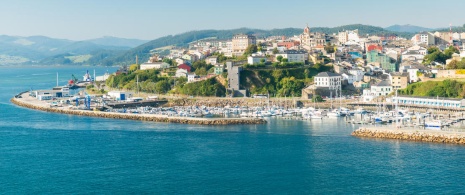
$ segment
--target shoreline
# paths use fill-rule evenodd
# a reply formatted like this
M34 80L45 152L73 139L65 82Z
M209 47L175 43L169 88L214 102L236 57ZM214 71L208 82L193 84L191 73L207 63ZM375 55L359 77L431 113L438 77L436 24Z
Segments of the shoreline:
M386 139L405 140L410 141L414 141L434 143L439 143L452 144L465 145L465 132L444 131L438 130L427 130L408 128L404 128L396 129L393 127L362 127L352 132L352 136L363 138Z
M250 125L265 124L268 122L264 119L258 118L196 118L174 117L170 117L163 115L141 114L122 113L104 112L100 111L78 110L67 109L63 107L50 107L44 102L28 96L25 99L24 95L28 93L18 94L24 97L18 98L15 97L9 100L15 105L31 109L62 114L67 114L81 116L97 117L102 118L119 119L134 120L167 123L191 124L198 125Z

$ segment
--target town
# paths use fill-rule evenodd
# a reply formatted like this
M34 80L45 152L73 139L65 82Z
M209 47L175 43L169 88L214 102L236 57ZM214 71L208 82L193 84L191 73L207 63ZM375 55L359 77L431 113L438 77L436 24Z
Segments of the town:
M237 34L227 40L221 40L214 37L194 41L190 43L188 48L169 47L164 54L154 47L149 61L139 64L136 56L135 64L123 67L114 74L97 78L96 82L101 82L95 91L99 91L105 83L109 89L113 89L163 94L168 93L191 96L246 97L297 97L319 101L330 98L350 97L360 102L372 102L395 101L391 98L397 91L400 96L415 95L407 101L398 99L397 103L459 108L465 107L461 100L456 100L461 94L428 93L419 95L415 90L421 88L421 84L430 81L435 82L438 87L451 79L455 81L465 78L464 64L465 48L462 43L465 33L449 31L419 33L410 38L400 37L394 34L382 35L361 35L357 29L330 34L315 32L307 25L300 34L290 37L281 36L259 37L249 34ZM431 97L438 97L442 100L430 101ZM442 102L450 99L448 103Z

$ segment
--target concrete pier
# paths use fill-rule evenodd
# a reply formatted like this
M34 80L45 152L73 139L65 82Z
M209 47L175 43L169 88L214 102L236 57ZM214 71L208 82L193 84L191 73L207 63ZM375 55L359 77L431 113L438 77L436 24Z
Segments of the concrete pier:
M175 117L171 117L164 115L143 114L121 113L107 112L84 110L75 110L68 107L51 107L47 102L41 101L29 96L28 93L23 93L11 99L11 102L19 106L42 111L50 112L83 116L96 117L118 119L138 120L143 121L163 122L168 123L194 124L199 125L248 125L265 124L268 122L261 118L195 118Z
M465 132L446 131L436 130L424 130L409 128L403 128L397 129L394 127L363 127L356 130L351 134L354 136L359 137L376 138L391 139L406 140L415 141L430 142L439 143L460 144L465 145Z

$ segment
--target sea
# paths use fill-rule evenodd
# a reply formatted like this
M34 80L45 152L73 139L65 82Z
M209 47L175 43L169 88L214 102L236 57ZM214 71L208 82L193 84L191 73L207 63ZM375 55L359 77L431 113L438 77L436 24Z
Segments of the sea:
M0 194L7 194L421 194L465 194L465 146L407 141L357 138L349 134L358 127L346 123L343 119L328 119L308 121L287 120L276 118L267 119L269 123L262 125L203 126L108 119L48 113L19 107L10 103L10 99L20 92L32 89L49 89L56 86L57 78L60 85L65 85L73 73L78 79L88 71L102 76L106 71L114 72L116 67L6 66L0 68Z

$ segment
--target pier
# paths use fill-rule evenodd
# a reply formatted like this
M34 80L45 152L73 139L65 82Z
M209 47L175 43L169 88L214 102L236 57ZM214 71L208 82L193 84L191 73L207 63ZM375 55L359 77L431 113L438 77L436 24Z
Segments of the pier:
M82 110L70 109L70 107L52 107L46 102L38 100L36 98L29 96L28 92L24 92L17 95L11 99L11 102L19 106L42 111L83 116L96 117L118 119L136 120L145 121L159 122L170 123L191 124L200 125L248 125L265 124L268 122L264 119L260 118L203 118L181 117L173 117L165 115L144 114L124 113L107 112L87 110Z

